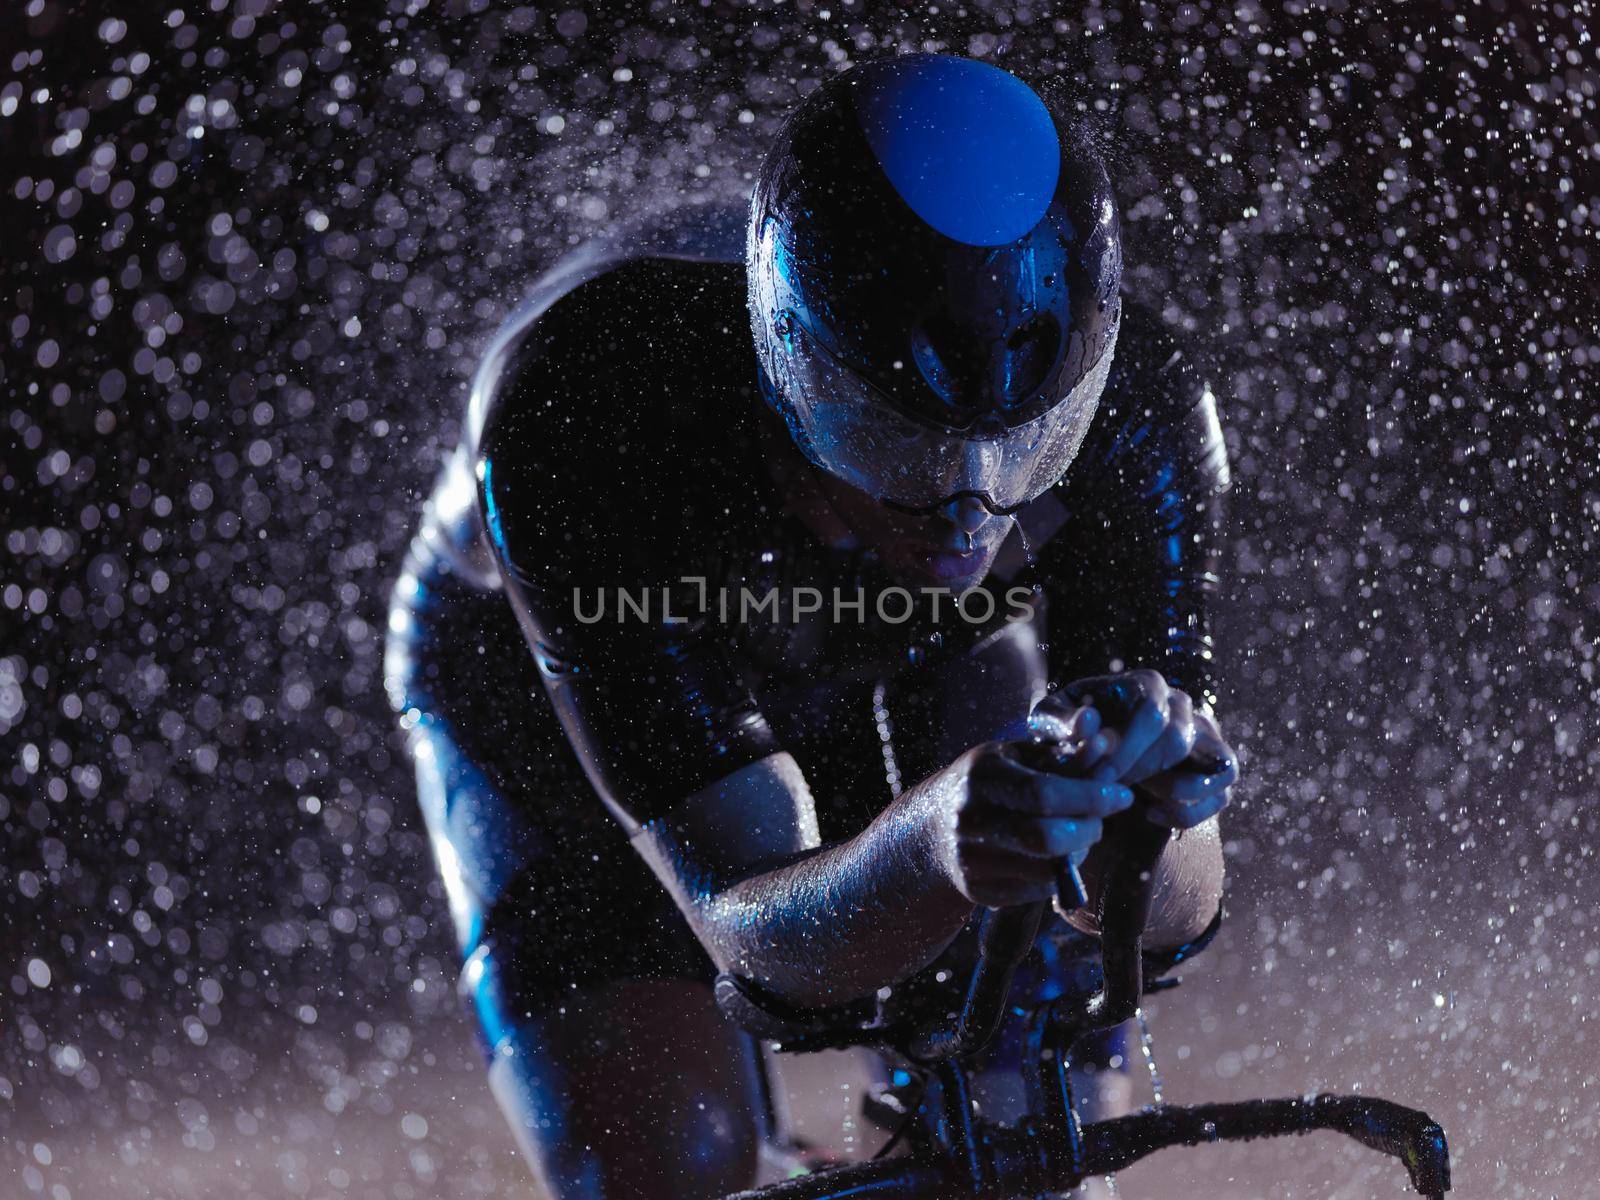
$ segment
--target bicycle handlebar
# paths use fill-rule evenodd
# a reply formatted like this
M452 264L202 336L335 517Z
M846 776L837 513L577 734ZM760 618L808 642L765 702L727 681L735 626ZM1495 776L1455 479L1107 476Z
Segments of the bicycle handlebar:
M1448 1149L1443 1130L1424 1113L1373 1097L1321 1095L1180 1107L1165 1107L1084 1126L1085 1157L1081 1172L1065 1171L1041 1159L1028 1133L1005 1129L991 1130L996 1169L985 1183L974 1183L953 1163L936 1159L888 1159L839 1167L726 1197L731 1200L923 1200L935 1196L949 1200L1014 1200L1021 1196L1076 1187L1084 1178L1116 1172L1164 1148L1328 1131L1341 1133L1402 1162L1414 1191L1430 1200L1442 1200L1451 1185Z
M1080 1127L1067 1092L1063 1092L1073 1151L1061 1154L1063 1131L1036 1117L1017 1128L986 1126L980 1135L971 1125L970 1101L963 1086L953 1097L962 1119L951 1122L938 1152L847 1166L737 1194L726 1200L920 1200L936 1195L955 1200L999 1200L1076 1187L1085 1177L1115 1172L1164 1147L1332 1130L1402 1161L1418 1194L1440 1200L1450 1188L1449 1152L1444 1132L1427 1114L1378 1098L1327 1095L1155 1109ZM1149 820L1142 804L1106 821L1106 839L1113 851L1100 888L1098 912L1103 969L1101 989L1068 1009L1041 1011L1044 1035L1058 1043L1049 1060L1064 1068L1061 1052L1078 1034L1119 1024L1135 1015L1144 989L1143 938L1152 909L1157 867L1172 831ZM909 1046L910 1056L959 1084L965 1077L959 1060L981 1048L1000 1026L1014 971L1033 944L1044 903L986 911L979 937L979 955L958 1017L952 1025L920 1034ZM1075 909L1085 904L1081 881L1069 861L1057 873L1060 903ZM732 979L719 980L719 1004L735 992Z
M1076 1187L1086 1177L1115 1172L1162 1148L1329 1130L1347 1135L1404 1163L1414 1190L1430 1200L1441 1200L1450 1187L1449 1151L1443 1130L1427 1114L1378 1098L1327 1095L1155 1109L1080 1127L1066 1095L1074 1152L1061 1154L1061 1131L1037 1120L1017 1128L987 1127L981 1136L963 1120L952 1124L953 1137L938 1153L845 1166L727 1197L734 1200L920 1200L936 1195L955 1200L998 1200ZM1077 1034L1118 1024L1136 1014L1144 988L1142 941L1152 908L1158 863L1172 832L1150 821L1141 805L1106 821L1106 836L1114 851L1101 885L1098 911L1103 965L1103 985L1092 998L1046 1017L1058 1042L1070 1042ZM911 1057L962 1080L961 1059L982 1047L999 1027L1016 967L1032 945L1044 903L987 911L980 933L980 952L958 1019L950 1026L924 1033L910 1045ZM961 1109L970 1107L963 1089L955 1097Z

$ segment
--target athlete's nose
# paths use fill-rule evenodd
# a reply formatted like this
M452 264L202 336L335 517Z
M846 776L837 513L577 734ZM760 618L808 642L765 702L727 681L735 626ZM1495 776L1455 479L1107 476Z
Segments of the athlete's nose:
M990 513L980 497L972 495L966 495L951 500L940 512L970 538L982 527L989 518Z

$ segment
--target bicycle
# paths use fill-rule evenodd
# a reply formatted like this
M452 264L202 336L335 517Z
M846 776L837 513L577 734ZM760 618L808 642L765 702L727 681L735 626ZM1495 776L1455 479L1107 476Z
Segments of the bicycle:
M752 1035L790 1053L859 1045L884 1051L921 1085L921 1099L874 1161L834 1167L729 1196L733 1200L1029 1200L1071 1190L1090 1177L1110 1175L1161 1149L1332 1130L1403 1162L1415 1191L1428 1200L1442 1200L1450 1187L1449 1150L1443 1129L1425 1113L1379 1098L1327 1095L1182 1106L1159 1105L1133 1114L1087 1124L1080 1122L1069 1079L1073 1049L1082 1037L1133 1018L1143 994L1175 983L1157 978L1188 956L1184 951L1158 956L1145 954L1141 942L1151 908L1155 865L1171 834L1133 810L1107 822L1107 836L1125 848L1108 870L1100 901L1101 965L1094 985L1035 1007L1027 1013L1023 1060L1028 1114L1012 1126L983 1121L975 1112L967 1063L993 1038L1003 1021L1014 973L1034 943L1046 903L988 911L981 921L978 956L956 1015L918 1013L915 1001L891 1009L881 996L829 1009L794 1011L735 976L718 976L715 993L722 1012ZM1057 887L1064 907L1084 894L1074 871L1064 870ZM909 1152L893 1158L883 1154L904 1138Z

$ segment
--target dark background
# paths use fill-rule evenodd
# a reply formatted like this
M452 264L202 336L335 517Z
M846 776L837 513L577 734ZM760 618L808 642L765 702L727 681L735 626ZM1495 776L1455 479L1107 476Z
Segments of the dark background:
M903 13L842 3L530 7L474 2L292 5L246 0L103 6L11 0L0 19L0 514L0 912L0 1178L15 1196L425 1198L518 1195L523 1184L455 1000L448 927L380 682L386 595L431 478L456 437L474 357L541 267L610 223L671 204L739 196L776 119L831 70L913 48L973 54L1061 86L1103 111L1117 142L1131 293L1188 332L1222 402L1237 480L1219 626L1228 690L1221 716L1249 764L1227 827L1233 891L1225 935L1157 1014L1158 1051L1172 1099L1355 1088L1429 1106L1453 1136L1462 1197L1582 1196L1600 1167L1596 1001L1597 532L1596 59L1588 4L936 5ZM1398 1169L1321 1137L1306 1143L1168 1154L1124 1176L1125 1197L1402 1195Z

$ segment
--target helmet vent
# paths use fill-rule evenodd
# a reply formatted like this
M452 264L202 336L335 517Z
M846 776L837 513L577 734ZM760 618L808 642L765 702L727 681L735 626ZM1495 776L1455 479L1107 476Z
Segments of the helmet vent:
M977 338L942 314L935 314L912 331L910 340L913 360L929 386L944 404L954 411L969 408L981 394L984 371L983 355Z
M1007 407L1021 403L1033 397L1048 377L1058 357L1061 339L1059 323L1050 313L1038 313L1014 330L1006 339L997 365L996 394Z

